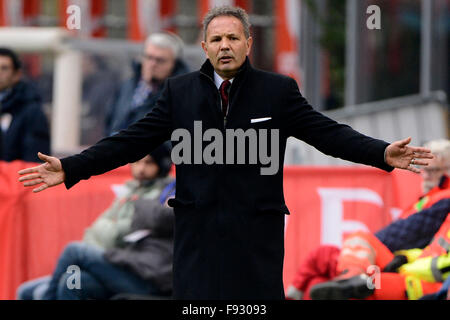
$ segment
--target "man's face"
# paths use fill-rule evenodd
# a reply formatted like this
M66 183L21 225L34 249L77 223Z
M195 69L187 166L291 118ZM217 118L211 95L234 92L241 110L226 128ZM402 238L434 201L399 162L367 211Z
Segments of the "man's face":
M202 41L202 47L214 68L217 73L224 79L229 79L233 78L245 60L250 51L252 43L252 38L250 37L246 39L243 26L240 20L233 16L220 16L213 19L209 24L206 31L206 41Z
M429 192L430 190L438 185L442 176L448 171L449 166L442 157L437 157L430 160L428 166L422 168L421 172L422 180L423 178L422 185L422 192L425 194Z
M140 160L131 164L131 169L132 175L134 179L140 181L138 182L142 182L154 179L157 177L159 171L159 167L158 166L150 155L147 155L147 156Z
M170 76L174 67L175 63L175 57L173 52L171 49L158 47L152 44L147 44L144 53L142 60L142 79L147 82L154 81L161 82Z
M11 58L7 56L0 56L0 91L6 90L7 89L15 85L20 79L20 71L15 71L13 67L13 63Z

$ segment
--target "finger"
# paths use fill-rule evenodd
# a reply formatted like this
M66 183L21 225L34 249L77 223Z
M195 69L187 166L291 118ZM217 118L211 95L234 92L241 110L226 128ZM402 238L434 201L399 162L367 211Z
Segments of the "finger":
M33 186L39 184L43 182L43 179L34 179L36 180L26 182L25 181L24 186L28 187L29 186Z
M35 167L24 169L19 171L18 174L21 175L25 174L38 172L38 168L41 166L37 166Z
M35 189L33 189L33 192L36 193L44 190L48 188L48 185L47 184L43 184L43 185Z
M416 153L412 156L415 158L422 159L434 159L434 156L431 154L420 153Z
M411 146L410 148L414 153L425 154L432 154L430 149L428 149L420 147L415 147Z
M19 182L21 182L34 179L39 178L41 177L39 173L35 173L37 174L33 174L25 176L19 178Z
M404 147L405 146L411 142L411 137L409 137L403 140L399 141L399 145L400 147Z
M429 162L426 160L419 160L418 158L414 158L414 162L413 164L415 165L428 166Z
M411 171L415 173L420 173L420 170L417 168L411 165L409 165L407 169L407 170Z
M46 162L50 162L51 161L51 157L47 155L43 154L39 152L38 153L38 157L42 160Z

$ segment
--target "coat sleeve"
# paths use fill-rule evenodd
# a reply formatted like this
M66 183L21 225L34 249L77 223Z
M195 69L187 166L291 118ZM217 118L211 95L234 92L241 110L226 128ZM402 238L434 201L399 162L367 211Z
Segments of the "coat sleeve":
M375 235L387 248L393 252L403 249L422 248L426 247L432 240L434 236L445 220L450 210L450 199L442 199L429 208L417 212L404 219L397 220L375 233Z
M389 144L387 142L369 137L354 130L348 125L340 124L335 121L316 111L312 107L301 94L296 83L292 78L288 79L287 91L281 116L284 132L287 137L292 136L309 144L325 154L353 162L374 166L389 172L395 169L384 162L384 151Z
M169 80L167 80L163 89L161 96L156 105L146 116L115 135L102 139L93 146L76 155L61 159L62 166L66 176L65 185L68 190L70 188L81 180L89 178L94 175L99 175L128 163L134 162L142 158L161 144L170 139L172 130L170 92L170 87Z

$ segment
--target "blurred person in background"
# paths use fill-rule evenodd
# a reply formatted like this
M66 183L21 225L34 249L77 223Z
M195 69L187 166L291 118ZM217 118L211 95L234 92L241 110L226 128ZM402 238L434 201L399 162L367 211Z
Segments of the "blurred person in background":
M121 130L126 128L131 124L140 119L150 112L158 99L160 95L163 83L169 77L180 75L189 72L187 65L182 61L183 47L183 41L176 35L168 32L151 34L145 41L145 46L140 63L133 65L134 76L123 84L120 89L117 96L111 106L106 118L106 131L107 135L111 135Z
M105 123L108 110L115 98L113 93L119 89L120 85L120 79L117 71L112 69L106 57L93 54L86 54L83 56L82 69L83 73L82 92L82 99L83 105L81 117L81 135L80 139L81 145L89 145L93 144L105 136Z
M152 199L140 199L135 201L135 210L132 220L130 233L120 239L124 244L103 251L83 243L73 243L66 248L53 274L48 288L42 298L46 300L75 300L98 299L102 300L114 298L118 295L128 296L132 299L137 296L147 299L154 299L170 298L172 291L173 238L174 218L173 209L167 206L166 202L167 198ZM67 272L70 266L76 266L80 268L79 281L79 288L74 288L69 285L74 283L74 275Z
M450 141L446 139L437 139L427 143L423 146L430 149L436 158L430 160L429 165L421 169L422 185L423 194L418 201L402 212L398 220L385 227L373 235L365 232L357 232L349 235L343 245L342 250L335 246L323 245L312 251L301 265L294 280L287 293L288 299L310 299L310 291L315 298L333 299L360 298L368 297L385 299L394 298L400 299L414 297L414 291L411 287L407 296L392 289L402 284L401 289L408 293L403 277L384 275L388 272L394 272L403 263L415 261L424 248L431 243L442 228L444 236L449 224L447 216L450 209L450 185L449 181L450 167ZM369 265L376 265L383 270L384 290L368 290L366 283L366 271ZM439 283L428 281L423 282L415 280L415 288L421 288L422 293L435 291ZM406 251L401 249L415 249L412 251ZM388 285L389 282L396 285Z
M440 188L448 188L448 178L450 175L450 141L446 139L437 139L439 140L434 140L427 143L424 146L431 149L436 151L432 153L436 156L430 161L429 166L422 168L421 173L422 179L422 191L424 195L428 194L432 189L438 186L443 186Z
M17 289L17 299L24 300L57 299L56 294L58 287L59 278L65 274L68 266L72 264L66 265L66 261L72 261L74 256L81 257L82 255L86 259L93 257L103 260L103 252L108 251L113 260L128 243L122 239L128 234L142 221L146 222L146 215L151 215L163 214L163 218L168 214L162 205L174 192L175 182L173 178L168 176L171 167L170 150L166 145L162 145L140 160L130 165L133 180L128 181L123 185L123 189L113 202L111 206L102 213L85 232L81 242L73 242L67 245L60 257L53 277L47 276L25 282ZM136 209L136 203L141 200L148 201L144 207L140 205L139 217L134 217ZM167 266L161 266L160 272L165 272L167 278ZM167 247L160 246L167 257ZM153 255L158 258L158 251L154 250ZM163 290L167 292L167 284ZM134 224L132 219L138 219ZM98 292L104 292L103 288ZM121 262L117 259L117 263ZM48 290L50 284L50 292Z
M13 51L7 48L0 48L0 122L1 126L0 135L0 160L8 161L19 160L34 162L40 162L37 154L39 150L45 150L50 153L50 137L48 121L42 109L41 98L34 86L22 79L21 63L17 54Z
M310 295L312 299L331 299L335 300L352 299L389 300L416 300L438 292L450 273L450 255L449 251L450 241L450 193L447 189L446 196L431 207L414 214L403 221L400 219L382 230L371 237L369 233L359 232L355 233L345 241L337 262L337 270L338 276L331 281L320 283L311 288Z

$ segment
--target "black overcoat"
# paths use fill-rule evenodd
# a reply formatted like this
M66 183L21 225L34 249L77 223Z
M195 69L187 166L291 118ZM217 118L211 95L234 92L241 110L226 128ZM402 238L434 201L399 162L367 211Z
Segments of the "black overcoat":
M289 213L283 196L283 169L272 175L262 175L260 169L268 165L258 164L183 164L176 165L176 197L169 202L175 213L174 268L174 298L179 299L284 299L282 276L284 252L284 215ZM247 58L230 87L230 105L225 129L279 129L279 161L282 168L287 137L293 136L306 142L326 154L344 159L377 167L390 172L393 168L384 163L384 151L388 143L362 135L346 125L339 124L314 110L302 96L295 81L288 77L252 68ZM170 139L173 131L180 128L187 129L194 138L194 121L202 121L202 131L213 128L224 131L224 121L220 107L220 96L214 82L213 68L208 59L199 71L168 79L158 102L154 109L142 119L116 135L106 138L79 154L61 160L66 176L65 184L68 189L79 181L139 159L163 142ZM252 123L251 119L271 118L269 120ZM212 142L204 142L204 147Z

